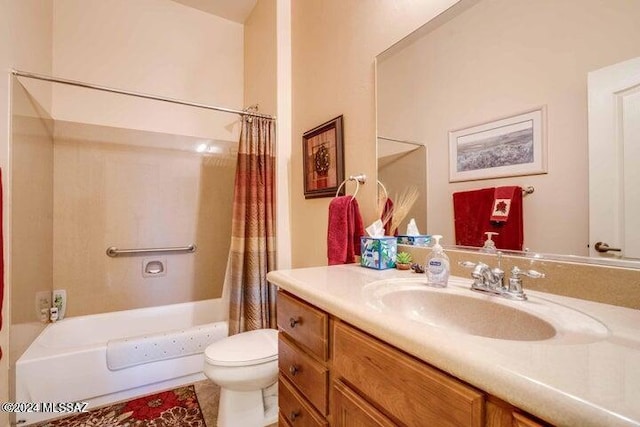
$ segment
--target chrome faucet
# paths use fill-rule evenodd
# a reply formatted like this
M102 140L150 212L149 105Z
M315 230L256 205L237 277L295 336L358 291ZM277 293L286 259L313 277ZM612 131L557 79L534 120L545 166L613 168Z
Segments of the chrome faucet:
M475 263L468 261L461 262L458 264L464 267L473 269L471 275L474 281L471 286L471 290L497 295L516 300L526 300L527 297L523 290L522 283L522 276L526 276L532 278L543 278L545 275L534 270L522 270L515 265L511 270L511 276L506 287L504 281L505 273L501 268L501 252L497 252L497 258L498 266L493 268L482 262Z

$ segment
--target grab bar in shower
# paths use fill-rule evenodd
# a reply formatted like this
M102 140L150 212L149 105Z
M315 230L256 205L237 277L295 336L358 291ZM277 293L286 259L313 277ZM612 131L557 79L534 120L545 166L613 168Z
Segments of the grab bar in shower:
M197 248L195 244L191 244L183 247L174 247L152 248L125 249L119 249L115 247L111 247L107 248L106 253L109 257L116 257L120 255L124 255L145 254L163 252L186 252L191 253L195 252Z

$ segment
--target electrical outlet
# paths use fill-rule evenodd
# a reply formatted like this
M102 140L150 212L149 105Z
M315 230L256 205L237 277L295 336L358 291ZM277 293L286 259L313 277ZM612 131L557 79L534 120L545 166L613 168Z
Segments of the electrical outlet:
M52 295L50 291L41 291L36 293L35 302L36 318L41 321L47 322L49 317L49 310L51 307L51 295ZM46 314L43 318L43 310L46 310Z

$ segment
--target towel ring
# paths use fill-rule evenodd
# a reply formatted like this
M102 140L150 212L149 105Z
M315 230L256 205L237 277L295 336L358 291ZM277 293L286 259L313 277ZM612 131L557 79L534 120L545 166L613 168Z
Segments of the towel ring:
M384 193L385 199L387 199L389 198L387 189L386 188L383 183L379 180L377 180L377 185L381 187Z
M360 184L364 184L366 181L366 175L362 174L358 175L352 175L350 176L341 183L337 190L335 197L338 197L341 190L343 186L345 186L346 182L349 181L355 181L356 183L356 189L354 193L354 194L350 197L355 198L359 190Z

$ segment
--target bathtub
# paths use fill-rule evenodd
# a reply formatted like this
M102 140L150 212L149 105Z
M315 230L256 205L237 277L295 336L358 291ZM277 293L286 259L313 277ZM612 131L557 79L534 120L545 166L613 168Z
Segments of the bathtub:
M111 352L113 343L126 341L135 342L139 338L148 342L156 337L161 340L197 329L205 332L212 342L227 336L226 306L220 299L67 318L53 324L49 324L16 362L16 402L88 402L88 409L204 379L203 371L204 357L203 352L160 360L140 362L131 366L109 369L107 362L108 347ZM23 420L24 425L63 415L52 413L18 413L16 419Z

